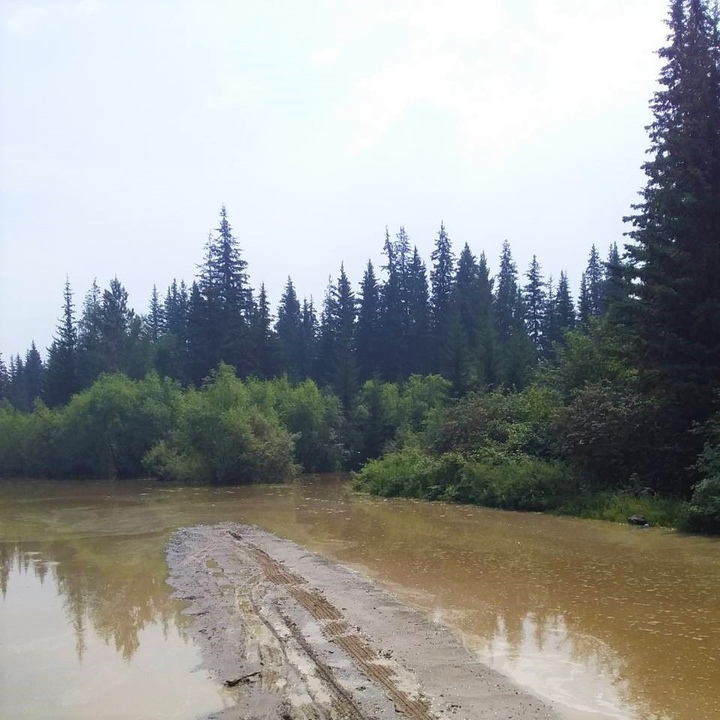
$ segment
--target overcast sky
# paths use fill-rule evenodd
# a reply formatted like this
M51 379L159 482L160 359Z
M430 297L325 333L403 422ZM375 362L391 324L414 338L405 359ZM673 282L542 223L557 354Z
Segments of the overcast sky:
M173 278L191 280L222 203L226 206L256 288L265 281L274 307L290 273L300 294L322 299L329 273L336 277L342 261L356 285L369 258L379 265L386 224L393 235L402 224L427 261L442 219L458 252L466 241L478 256L484 249L495 274L501 243L508 238L521 273L536 253L546 276L566 269L575 290L593 242L604 256L611 241L622 242L623 221L645 180L639 168L647 146L648 102L656 86L667 5L664 0L362 0L0 0L0 351L5 359L36 341L41 352L49 345L61 309L64 278L69 275L78 309L94 277L103 288L117 274L137 311L145 312L153 283L163 292Z

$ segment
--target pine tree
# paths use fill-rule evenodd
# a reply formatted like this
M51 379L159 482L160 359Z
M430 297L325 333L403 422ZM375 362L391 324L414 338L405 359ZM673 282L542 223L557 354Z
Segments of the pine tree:
M378 351L381 329L380 287L376 278L372 262L369 260L361 283L358 316L356 330L356 347L358 371L361 380L367 380L380 373L382 362Z
M256 362L252 355L252 346L249 327L254 310L252 291L248 284L247 263L241 256L239 244L234 235L223 204L220 213L220 223L214 234L210 234L205 250L205 259L201 269L198 286L205 303L206 324L204 328L205 337L203 343L206 347L211 367L215 367L220 361L233 365L241 377L249 375L253 370Z
M556 335L553 340L558 341L562 341L563 337L566 332L575 328L576 319L575 314L574 305L566 272L561 271L555 298L554 308Z
M528 338L524 320L524 305L522 296L518 287L516 266L511 253L509 243L505 241L501 252L500 267L497 278L497 291L495 297L495 311L500 354L499 375L501 383L509 387L522 388L527 381L530 369L534 362L534 353L532 344Z
M649 129L651 158L642 166L648 178L640 203L634 206L635 214L628 219L633 225L626 251L629 262L626 274L632 283L632 296L626 305L626 319L631 329L635 353L645 386L661 394L674 404L682 425L705 420L714 406L716 388L720 386L720 40L717 11L713 12L708 2L701 0L672 0L669 22L669 44L659 52L665 63L660 76L661 87L650 104L655 118Z
M280 367L277 337L272 328L272 318L264 282L260 289L256 310L252 320L251 327L253 338L253 351L257 363L255 375L263 379L268 379L277 375Z
M317 363L317 352L318 322L312 298L311 296L310 300L304 299L302 309L301 341L298 366L299 370L299 375L301 378L312 377L314 369Z
M37 349L34 341L32 341L30 349L26 353L23 376L23 393L24 395L22 405L23 409L30 409L34 400L41 397L43 384L44 366L40 355Z
M590 294L586 273L582 273L579 292L578 307L578 324L581 329L588 330L592 316L592 300Z
M524 288L525 321L529 337L535 349L536 355L540 357L546 348L547 340L544 333L546 321L546 306L547 300L546 285L542 278L540 266L534 254L526 276L528 281Z
M161 336L165 330L165 312L164 307L160 300L157 287L153 285L149 310L146 322L148 335L153 343L157 343Z
M78 384L79 388L85 388L92 384L99 374L105 370L101 347L101 330L102 294L96 280L93 280L92 286L85 296L82 311L78 325L78 345L77 362Z
M442 367L443 349L447 347L451 320L451 298L453 287L455 268L455 260L450 239L447 234L444 224L441 223L434 249L431 255L432 267L430 275L431 285L431 296L430 300L432 349L433 351L432 366L435 371L440 371Z
M407 269L406 292L408 321L407 334L406 357L404 364L406 374L426 374L430 366L429 348L430 332L430 318L429 295L426 268L415 246L412 257Z
M331 386L340 399L346 418L350 418L353 413L357 390L357 370L354 346L354 335L356 312L356 303L353 290L342 265L340 275L336 284L329 282L324 303L320 328L320 346L318 374L322 382Z
M209 374L217 365L217 355L215 343L208 329L208 314L207 301L201 292L197 282L193 282L190 291L188 303L187 336L187 359L184 371L188 379L198 387Z
M63 295L63 313L51 345L49 349L43 396L48 405L55 406L67 403L71 396L80 389L78 381L77 364L78 337L74 314L73 296L68 277L66 279Z
M387 228L383 253L386 257L386 265L382 267L387 273L387 279L382 287L381 298L381 325L382 331L380 340L381 354L383 361L383 377L390 382L403 378L406 372L408 325L407 288L407 269L409 249L409 240L402 226L395 240L391 242Z
M691 465L698 450L699 437L687 432L695 423L703 423L717 407L716 389L720 386L720 40L717 12L704 0L672 0L670 13L668 45L659 51L665 63L660 76L660 87L651 104L654 119L649 128L650 143L649 160L642 166L648 179L631 218L630 243L626 245L626 274L632 291L623 311L643 387L663 400L667 437L661 444L678 448L677 456L664 464L666 471L680 482L679 490L687 491L694 478L683 470Z
M275 327L278 343L282 369L291 379L296 380L300 379L306 370L302 368L301 348L303 340L302 317L301 307L291 278L288 277L287 283L279 302Z
M110 281L109 288L103 292L99 315L100 345L102 361L102 367L104 371L127 371L130 357L130 341L131 334L134 328L135 313L129 305L129 299L128 292L116 277Z
M603 300L602 314L610 316L611 321L617 319L617 314L622 306L627 300L627 290L623 279L624 273L624 269L618 248L617 243L613 243L609 248L608 257L605 266L602 302Z
M585 301L587 318L598 318L603 314L604 306L605 270L595 245L592 245L587 267L583 276L585 283L585 290L586 294Z

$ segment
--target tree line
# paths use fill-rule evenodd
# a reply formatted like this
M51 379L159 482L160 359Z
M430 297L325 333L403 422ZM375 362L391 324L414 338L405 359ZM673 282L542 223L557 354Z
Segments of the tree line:
M16 408L28 411L38 397L51 408L66 404L75 393L90 386L102 373L122 372L132 378L143 378L150 370L196 388L221 362L234 366L239 377L267 379L286 376L293 381L312 379L337 393L348 412L363 381L373 378L395 383L414 375L440 374L451 382L456 397L476 389L500 387L525 388L538 363L551 357L567 331L591 326L623 292L619 277L622 267L616 243L611 246L605 262L592 246L576 309L566 273L561 271L558 281L544 279L536 256L522 278L519 274L508 241L503 244L498 275L493 278L484 252L477 258L466 243L457 256L443 223L439 228L429 270L402 226L393 239L386 229L383 251L385 263L378 274L369 260L358 289L354 288L342 265L336 279L329 282L321 307L317 310L312 298L301 300L290 277L273 315L264 286L256 294L250 286L246 263L223 206L218 229L208 239L198 277L189 285L174 279L162 297L154 287L146 314L137 314L130 305L127 291L117 277L102 291L95 282L85 297L78 320L71 283L65 282L61 317L45 360L33 343L24 356L11 356L8 368L0 359L0 394Z

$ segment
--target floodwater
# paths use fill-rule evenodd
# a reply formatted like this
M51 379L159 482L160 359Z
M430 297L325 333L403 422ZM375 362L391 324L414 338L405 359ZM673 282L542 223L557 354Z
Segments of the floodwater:
M193 718L218 710L231 701L202 669L197 649L184 634L187 621L165 580L164 546L175 527L228 520L252 523L365 572L458 633L477 657L558 706L572 719L715 720L720 717L720 541L680 536L668 531L436 503L370 498L351 493L346 478L314 477L293 485L234 488L183 488L152 483L21 482L0 484L0 718Z

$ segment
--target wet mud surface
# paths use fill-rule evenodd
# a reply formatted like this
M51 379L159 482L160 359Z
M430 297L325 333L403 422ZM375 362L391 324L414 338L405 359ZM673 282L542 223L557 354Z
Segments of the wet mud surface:
M200 645L204 664L234 702L212 718L254 720L369 719L404 718L411 720L498 718L522 720L560 718L558 712L478 661L445 626L433 623L357 572L329 562L295 544L250 526L225 523L181 529L173 535L168 547L169 582L189 605L186 613L194 619L190 631Z

